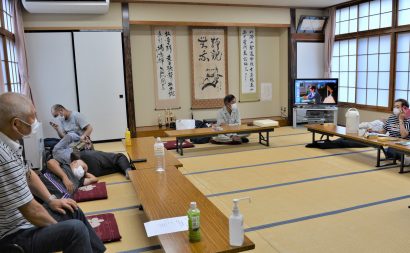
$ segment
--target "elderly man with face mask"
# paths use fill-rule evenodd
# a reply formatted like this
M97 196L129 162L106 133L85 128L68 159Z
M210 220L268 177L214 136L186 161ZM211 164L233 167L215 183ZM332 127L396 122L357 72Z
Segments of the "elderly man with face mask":
M219 110L217 117L217 126L232 125L241 125L241 119L239 111L237 105L235 95L230 94L224 97L224 107ZM247 138L248 134L240 134L242 135L234 134L221 135L213 138L213 143L225 143L232 142L240 144L241 143L246 143L250 141Z
M378 132L385 134L386 132L392 137L402 138L405 139L409 139L410 125L410 120L405 117L405 109L409 108L409 104L407 100L403 99L397 99L394 103L393 114L389 116L382 130ZM399 153L389 148L386 151L387 158L396 159L400 159L400 153ZM410 164L410 158L405 158L405 164L408 165Z
M51 109L51 113L58 123L57 125L55 122L50 122L50 124L57 132L60 138L63 138L66 134L70 133L74 133L80 136L81 141L85 141L91 134L93 129L91 125L81 113L73 111L67 109L63 106L59 104L54 104Z
M9 244L16 244L23 248L25 252L54 252L58 251L69 252L105 252L105 247L97 236L82 212L74 201L70 199L58 199L48 191L36 173L26 166L22 156L23 149L18 140L31 134L38 126L34 106L28 98L16 93L5 93L0 95L0 227L0 245ZM34 199L33 194L45 203L42 205Z

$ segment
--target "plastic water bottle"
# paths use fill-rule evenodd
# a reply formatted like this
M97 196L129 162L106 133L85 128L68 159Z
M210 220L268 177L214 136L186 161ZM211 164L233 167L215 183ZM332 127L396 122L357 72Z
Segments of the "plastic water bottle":
M158 172L162 172L165 171L165 150L164 145L160 138L161 137L157 137L156 142L154 145L154 153L157 159L157 167L156 171Z
M126 146L128 146L132 145L131 142L131 134L128 128L127 129L125 133L125 142Z
M200 227L200 211L197 207L197 206L196 202L190 202L190 207L187 213L188 218L189 232L189 241L192 242L197 242L201 240Z

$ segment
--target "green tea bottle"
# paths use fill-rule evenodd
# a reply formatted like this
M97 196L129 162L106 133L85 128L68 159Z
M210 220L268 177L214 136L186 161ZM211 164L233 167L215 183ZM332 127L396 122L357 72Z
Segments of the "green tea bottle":
M197 207L196 202L191 202L190 204L190 208L187 213L188 217L189 231L189 241L192 242L196 242L200 241L201 238L200 233L200 211Z

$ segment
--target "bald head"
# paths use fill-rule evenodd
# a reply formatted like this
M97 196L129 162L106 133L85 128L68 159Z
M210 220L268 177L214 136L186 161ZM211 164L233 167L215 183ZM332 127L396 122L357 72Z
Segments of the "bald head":
M17 93L8 92L6 93L0 94L0 129L7 128L13 118L19 118L25 120L34 115L35 113L34 107L31 101L27 97Z

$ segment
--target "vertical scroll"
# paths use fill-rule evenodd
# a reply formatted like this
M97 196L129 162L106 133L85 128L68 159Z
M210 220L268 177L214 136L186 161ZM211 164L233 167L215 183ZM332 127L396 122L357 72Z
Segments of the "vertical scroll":
M257 84L256 55L256 33L255 28L239 28L240 60L240 71L241 75L240 94L240 102L255 101L259 101L259 85Z
M154 27L152 31L154 43L153 44L153 51L155 67L155 98L155 103L156 109L176 108L180 107L178 96L178 92L176 72L175 41L175 32L173 28Z
M226 67L227 59L226 28L192 28L191 31L192 55L193 72L192 93L192 108L214 108L223 106L223 99L228 92L227 65Z

